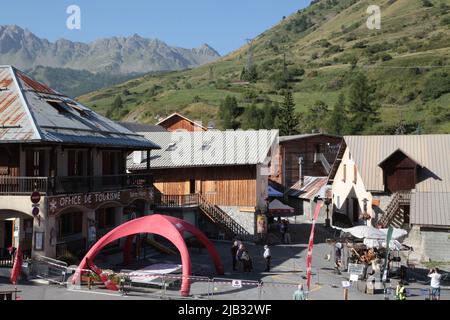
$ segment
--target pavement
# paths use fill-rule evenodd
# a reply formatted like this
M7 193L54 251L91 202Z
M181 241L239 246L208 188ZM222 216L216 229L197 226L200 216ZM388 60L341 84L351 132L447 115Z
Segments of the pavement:
M216 279L214 283L200 282L192 282L191 287L191 299L247 300L290 300L299 283L306 285L306 266L307 244L311 225L306 216L301 219L297 219L297 224L291 224L291 231L293 244L272 246L272 268L270 272L264 272L265 262L262 256L264 250L262 245L246 244L253 260L254 272L246 273L239 271L232 271L232 262L229 242L214 242L225 267L225 275ZM91 290L81 287L50 285L43 280L31 282L21 281L17 287L20 292L19 296L25 300L132 300L155 299L182 299L179 294L180 284L164 291L159 288L151 289L144 292L130 292L124 296L119 293L100 289ZM324 240L333 236L320 222L316 225L315 242L313 254L311 288L307 298L311 300L344 300L342 281L349 281L348 273L344 272L340 275L334 273L332 261L326 261L325 256L333 250ZM212 261L206 250L191 249L191 255L193 275L215 278ZM428 289L429 285L426 281L414 280L405 287L409 293L408 300L425 300L423 289ZM384 294L366 294L357 290L357 284L353 283L348 292L348 300L385 300ZM153 252L148 259L135 264L131 269L137 269L144 265L156 262L166 262L181 263L179 256L158 255ZM0 279L0 291L13 289L6 278ZM450 290L441 290L441 300L450 300ZM232 286L230 280L243 280L241 288ZM391 280L394 289L398 280ZM257 285L261 280L263 284L260 289ZM121 266L112 266L114 270ZM390 294L389 299L395 299Z

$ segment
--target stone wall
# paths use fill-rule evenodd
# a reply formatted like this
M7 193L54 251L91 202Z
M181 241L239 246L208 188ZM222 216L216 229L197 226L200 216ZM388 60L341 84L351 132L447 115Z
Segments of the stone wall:
M239 224L248 232L252 235L255 235L255 224L256 226L255 218L255 214L251 212L241 212L239 207L220 206L220 208L224 211L231 217Z
M423 259L426 261L430 260L433 261L450 261L450 229L444 230L429 230L422 228L421 231L423 247Z
M410 253L409 259L417 262L426 261L450 261L450 229L432 229L421 227L415 225L410 230L407 238L402 242L407 245L413 247L414 251Z

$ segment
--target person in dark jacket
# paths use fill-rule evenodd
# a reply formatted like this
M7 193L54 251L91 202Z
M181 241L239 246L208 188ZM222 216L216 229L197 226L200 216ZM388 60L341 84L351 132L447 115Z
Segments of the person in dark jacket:
M244 267L244 263L242 259L242 256L245 250L246 250L243 244L240 244L236 254L236 258L239 263L242 267L242 270Z
M243 253L242 254L241 259L243 263L243 271L246 272L251 272L253 268L252 264L252 260L249 254L248 250L245 249Z
M236 240L231 248L232 262L232 267L233 271L234 271L238 270L236 269L237 257L237 253L239 248L238 243Z

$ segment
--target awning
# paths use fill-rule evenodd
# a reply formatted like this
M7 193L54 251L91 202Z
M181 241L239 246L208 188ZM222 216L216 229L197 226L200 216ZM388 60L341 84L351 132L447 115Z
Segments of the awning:
M350 228L345 229L341 228L334 227L342 231L348 233L357 238L362 239L366 239L385 240L387 236L388 229L378 229L371 226L367 226L358 226ZM394 228L392 238L394 240L402 237L407 234L406 230Z
M282 203L282 202L276 199L277 200L273 200L269 205L269 211L271 214L282 215L293 215L295 212L294 208L291 207Z
M365 244L367 248L375 248L379 249L382 248L386 248L386 240L368 239L364 239L364 246ZM402 248L402 244L396 240L391 240L389 244L390 249L393 250L400 251Z
M269 185L268 188L268 196L271 197L283 197L283 193L279 192L279 191Z

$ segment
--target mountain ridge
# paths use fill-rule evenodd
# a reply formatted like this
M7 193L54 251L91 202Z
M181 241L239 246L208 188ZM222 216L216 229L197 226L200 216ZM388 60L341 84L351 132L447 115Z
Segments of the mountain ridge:
M100 38L89 43L73 42L64 38L60 38L53 42L38 37L28 29L24 29L16 25L2 25L0 29L0 64L12 64L18 68L28 70L40 66L56 68L67 68L77 70L85 70L93 73L106 72L117 74L122 74L180 70L194 67L214 61L220 57L217 51L205 43L197 48L189 49L168 45L160 39L143 38L137 34L127 37L120 37Z

